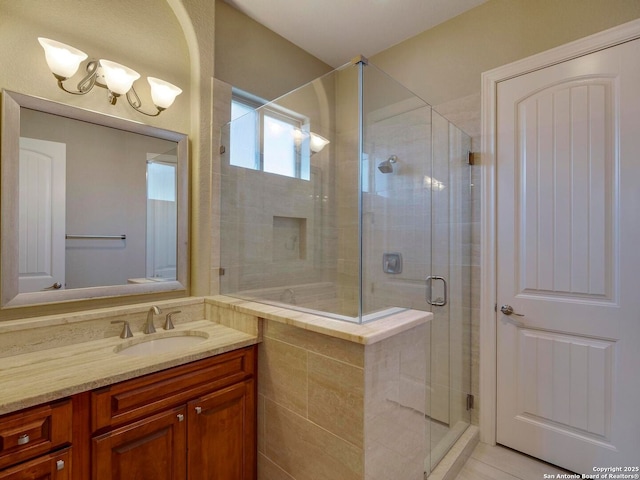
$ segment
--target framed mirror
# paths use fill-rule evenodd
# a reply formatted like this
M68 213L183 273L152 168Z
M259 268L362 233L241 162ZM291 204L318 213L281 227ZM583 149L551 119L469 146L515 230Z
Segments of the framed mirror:
M2 102L0 177L0 304L5 308L107 297L188 290L188 139L186 135L10 91L3 91Z

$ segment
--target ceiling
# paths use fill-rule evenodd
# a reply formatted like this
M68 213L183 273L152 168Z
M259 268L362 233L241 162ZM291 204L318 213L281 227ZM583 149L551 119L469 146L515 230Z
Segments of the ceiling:
M224 0L229 4L331 66L338 67L346 63L359 54L369 57L485 2L487 0Z

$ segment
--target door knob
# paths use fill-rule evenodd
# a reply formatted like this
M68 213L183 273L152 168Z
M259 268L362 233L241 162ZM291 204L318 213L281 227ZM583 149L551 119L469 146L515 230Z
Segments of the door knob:
M523 317L525 315L516 313L515 312L512 306L508 305L502 305L500 309L502 313L508 316L511 315L519 316Z
M44 290L57 290L61 288L62 286L63 285L59 282L55 282L54 284L48 287L44 288Z

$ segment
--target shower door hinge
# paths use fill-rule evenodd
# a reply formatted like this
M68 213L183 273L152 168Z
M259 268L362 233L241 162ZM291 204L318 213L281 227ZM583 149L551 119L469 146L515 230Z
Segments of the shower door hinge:
M475 153L470 151L468 153L468 165L475 165Z
M474 407L474 396L471 394L467 394L466 403L466 409L467 411L473 409Z

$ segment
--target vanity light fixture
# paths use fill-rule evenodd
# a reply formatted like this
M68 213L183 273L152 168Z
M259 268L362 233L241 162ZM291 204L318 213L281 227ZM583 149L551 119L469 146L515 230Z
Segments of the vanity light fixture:
M141 109L142 104L133 86L134 82L140 78L140 74L126 66L104 59L89 61L86 66L86 76L80 80L77 86L77 90L69 90L64 86L63 82L74 75L78 70L82 62L88 58L87 54L75 48L55 40L39 37L38 40L45 52L46 61L49 68L58 82L58 87L68 93L76 95L86 95L95 85L107 89L109 102L114 106L119 96L125 95L130 105L139 112L149 116L157 116L172 105L176 97L183 91L171 83L152 77L147 78L151 91L152 100L157 109L156 113L147 113Z

